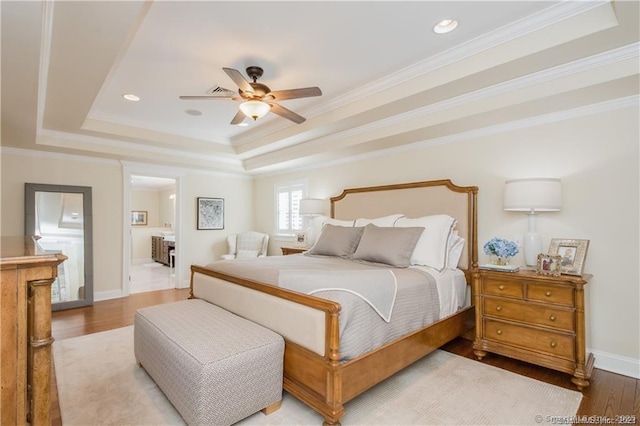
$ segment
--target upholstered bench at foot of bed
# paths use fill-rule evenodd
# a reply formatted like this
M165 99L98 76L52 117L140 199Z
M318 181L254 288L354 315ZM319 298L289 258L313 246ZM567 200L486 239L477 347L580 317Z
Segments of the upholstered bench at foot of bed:
M188 424L201 424L230 425L261 410L267 414L279 408L282 397L284 342L281 336L272 331L229 312L217 306L201 300L194 299L139 309L136 313L134 323L134 349L137 362L147 371Z

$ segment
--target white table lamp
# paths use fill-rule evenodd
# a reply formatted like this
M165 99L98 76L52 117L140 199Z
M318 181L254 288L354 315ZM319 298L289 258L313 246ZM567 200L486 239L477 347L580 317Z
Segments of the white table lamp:
M299 212L300 216L310 217L311 219L316 216L320 216L324 214L324 199L309 198L300 200L299 208ZM307 234L308 245L313 245L315 237L312 223L308 223Z
M528 232L524 235L523 243L525 262L527 266L535 266L537 262L537 255L542 252L541 240L536 230L536 212L543 212L560 211L562 206L562 199L561 180L552 178L530 178L526 179L519 179L506 181L504 192L504 210L509 211L523 211L528 212Z

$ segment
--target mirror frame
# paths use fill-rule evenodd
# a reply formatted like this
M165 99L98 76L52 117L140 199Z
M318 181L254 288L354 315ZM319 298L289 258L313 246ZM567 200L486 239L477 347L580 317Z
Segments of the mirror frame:
M35 198L36 192L78 193L83 195L84 268L84 299L80 299L71 301L52 303L52 309L53 311L93 305L93 243L92 222L92 188L83 186L57 185L49 184L25 183L25 221L24 226L26 236L35 236Z

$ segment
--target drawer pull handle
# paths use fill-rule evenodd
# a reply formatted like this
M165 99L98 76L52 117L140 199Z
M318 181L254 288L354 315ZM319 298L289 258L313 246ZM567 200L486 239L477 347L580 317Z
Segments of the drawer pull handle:
M497 306L496 309L496 311L501 311L502 310L502 306Z
M558 345L557 344L555 341L551 341L550 343L550 347L553 348L554 348Z
M556 320L556 316L554 315L550 315L549 319L552 321L555 321Z
M548 298L549 297L552 295L552 292L550 291L546 291L545 294Z
M499 285L499 290L504 290L505 289L505 285Z
M498 335L502 335L503 331L501 329L497 329L496 332Z

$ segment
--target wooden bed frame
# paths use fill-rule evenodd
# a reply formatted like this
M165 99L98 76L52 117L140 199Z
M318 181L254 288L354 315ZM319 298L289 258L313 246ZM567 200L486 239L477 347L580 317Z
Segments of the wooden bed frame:
M216 272L193 264L191 268L191 297L201 297L282 334L285 338L284 375L284 389L322 415L326 425L339 425L344 413L345 403L448 342L473 328L474 320L474 306L466 307L454 314L347 362L340 362L339 320L340 305L335 302ZM459 265L471 284L471 274L477 270L477 186L463 187L454 185L450 180L431 181L381 186L345 190L341 195L331 198L331 216L337 219L373 218L401 212L410 218L433 214L449 214L458 220L457 230L465 240L466 249ZM262 307L272 302L294 304L323 316L324 351L310 350L309 345L288 337L285 321L271 319L273 315L282 317L280 307L270 310L272 315L256 314L256 304ZM215 283L216 290L203 297L200 293L211 283ZM228 290L233 293L229 297L218 294ZM249 300L255 296L256 300L253 306Z

